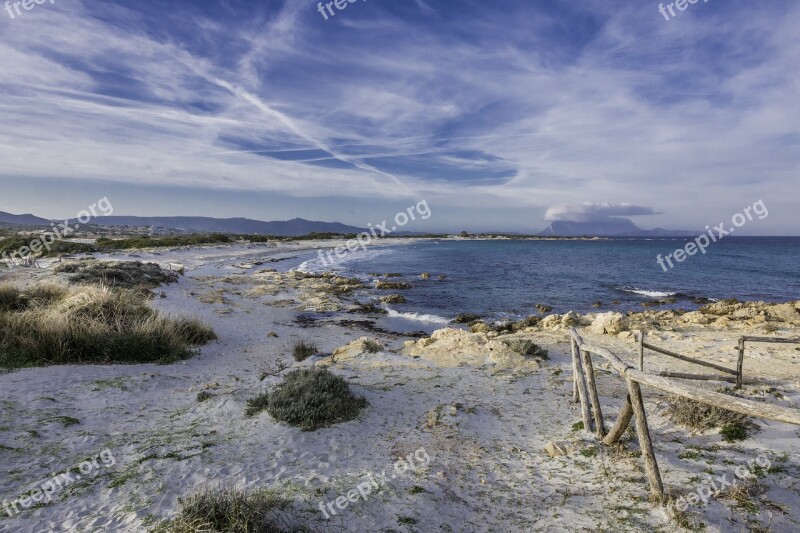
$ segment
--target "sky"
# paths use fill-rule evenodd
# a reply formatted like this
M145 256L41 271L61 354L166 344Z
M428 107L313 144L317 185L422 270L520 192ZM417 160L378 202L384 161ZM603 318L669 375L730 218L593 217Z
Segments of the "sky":
M433 215L406 227L410 231L542 231L550 220L588 220L627 215L643 228L695 229L727 219L762 200L770 216L750 222L740 234L800 236L800 31L800 4L794 0L700 0L683 10L642 0L356 0L326 7L310 0L44 1L17 7L0 4L0 211L69 218L105 196L119 215L197 215L282 220L296 217L343 222L360 227L389 218L425 199Z

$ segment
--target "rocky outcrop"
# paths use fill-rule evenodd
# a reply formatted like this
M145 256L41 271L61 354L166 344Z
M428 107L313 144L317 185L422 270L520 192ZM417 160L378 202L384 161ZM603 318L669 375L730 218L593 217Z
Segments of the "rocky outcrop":
M516 353L503 342L490 338L484 333L473 333L453 328L446 328L435 331L431 337L405 343L402 353L409 356L418 357L442 367L493 365L504 367L514 367L539 368L539 364L535 360L524 357Z
M597 334L603 334L616 335L628 329L628 321L620 312L609 312L607 313L601 313L596 316L590 327L590 332Z

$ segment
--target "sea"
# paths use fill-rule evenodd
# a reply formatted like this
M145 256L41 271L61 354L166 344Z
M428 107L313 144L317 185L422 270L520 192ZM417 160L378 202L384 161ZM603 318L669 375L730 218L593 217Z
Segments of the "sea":
M425 331L448 323L460 313L473 313L492 321L512 320L538 314L537 305L552 307L552 313L644 310L646 306L656 309L696 309L705 302L735 298L741 301L787 302L800 299L800 237L729 237L710 245L704 255L698 252L679 263L673 259L673 268L661 267L657 259L684 247L689 238L566 240L418 240L409 244L383 245L349 253L332 265L325 265L316 254L301 257L296 269L308 272L336 271L342 275L361 278L372 288L361 295L367 301L388 294L403 294L407 303L384 305L389 317L417 323ZM412 287L402 290L379 290L374 287L379 280L406 283ZM426 280L421 277L424 272L431 275Z

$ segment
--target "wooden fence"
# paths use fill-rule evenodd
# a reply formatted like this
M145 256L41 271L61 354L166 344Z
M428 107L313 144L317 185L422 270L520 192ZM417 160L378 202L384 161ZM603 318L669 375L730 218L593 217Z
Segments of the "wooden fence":
M634 417L636 418L636 432L649 481L652 498L664 501L665 493L649 430L641 389L642 384L661 391L750 416L800 425L800 410L781 406L776 406L711 391L679 381L673 377L655 375L630 366L609 350L586 343L575 328L570 328L574 385L573 396L580 405L585 430L596 435L603 444L612 445L619 441ZM613 426L606 431L596 384L592 355L605 359L627 384L628 395ZM745 340L762 338L744 337L740 341L739 376ZM670 352L670 356L686 357ZM689 362L700 362L694 359ZM642 361L640 350L640 366Z
M640 331L637 335L639 350L639 369L644 371L644 350L648 349L667 356L687 362L716 370L727 375L723 376L707 374L693 374L680 372L664 371L659 372L658 376L697 380L712 380L732 382L736 384L736 389L741 389L743 382L743 369L745 350L745 342L778 343L793 343L800 344L800 338L782 338L746 336L740 337L738 344L738 352L737 367L733 369L684 355L644 342L644 334Z

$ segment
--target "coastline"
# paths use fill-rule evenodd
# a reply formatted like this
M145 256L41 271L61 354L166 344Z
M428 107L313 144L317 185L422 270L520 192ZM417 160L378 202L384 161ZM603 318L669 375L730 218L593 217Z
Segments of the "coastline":
M640 460L630 450L611 453L571 426L581 418L571 399L571 366L567 330L575 324L591 340L632 363L636 358L632 330L645 330L650 343L727 365L735 358L736 339L742 334L761 332L768 321L778 324L777 336L798 336L800 324L777 319L790 308L751 304L711 304L715 314L646 310L631 316L602 317L608 328L596 326L601 313L545 315L535 324L510 333L446 328L432 337L412 337L368 328L369 314L357 313L343 278L289 272L286 256L317 251L318 243L303 243L297 247L255 248L219 247L115 253L106 258L184 264L187 273L177 283L160 287L152 306L171 315L193 314L213 324L220 340L202 348L197 356L173 365L81 366L24 369L0 375L0 470L0 499L15 497L43 479L107 448L112 451L117 462L53 502L11 518L0 514L0 528L34 532L44 522L59 530L91 528L127 531L144 530L177 510L179 500L206 486L269 487L295 500L315 526L327 526L316 506L354 487L364 476L424 447L431 461L339 515L336 522L352 530L388 529L413 520L420 531L450 526L456 531L633 528L660 530L675 528L663 508L649 504ZM692 510L714 531L764 521L773 513L773 527L799 528L800 489L789 482L800 475L798 428L769 421L747 441L729 445L712 432L697 434L675 427L661 412L665 396L646 396L658 456L666 465L665 482L676 493L695 486L706 468L718 473L764 453L781 468L759 480L768 487L768 499L788 511L783 515L763 503L755 516L720 498ZM246 398L277 383L277 377L259 378L281 358L293 368L328 366L370 403L360 419L307 434L263 416L247 419L243 413ZM800 406L800 354L793 346L755 347L748 356L746 394L785 405ZM530 339L549 351L548 360L532 362L504 351L503 339ZM623 385L600 365L598 379L608 413L615 413ZM299 364L291 361L291 346L300 339L318 344L322 354ZM50 271L25 270L1 276L19 283L37 283L53 277ZM378 353L364 353L359 338L372 337L385 347ZM647 366L682 370L685 366L652 357ZM72 417L80 423L65 427L56 417ZM201 404L195 398L203 390L214 396ZM553 444L566 453L550 457Z

